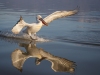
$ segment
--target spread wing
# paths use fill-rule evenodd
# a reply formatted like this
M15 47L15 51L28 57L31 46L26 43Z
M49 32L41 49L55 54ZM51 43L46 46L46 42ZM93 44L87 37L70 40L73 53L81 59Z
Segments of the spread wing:
M78 10L73 10L71 11L57 11L44 18L44 21L49 24L51 22L54 20L64 17L70 16L78 13Z
M45 58L43 59L50 61L52 63L51 68L56 72L74 72L75 68L75 62L71 61L67 59L56 56L53 55L48 52L47 52L42 49L40 49L40 53L42 56L43 57ZM41 60L40 61L41 63Z
M25 23L26 23L23 19L21 15L20 18L14 26L11 31L15 34L19 34L21 30L25 27Z
M24 52L18 49L17 48L14 52L13 51L11 55L12 61L13 66L22 72L22 68L24 63L27 58L27 56L23 54Z
M20 32L25 26L18 24L16 24L12 29L11 31L15 34L19 34Z
M54 59L52 60L49 59L49 60L52 64L51 68L56 72L72 72L70 73L74 72L75 68L75 63L72 61L65 59L66 58L55 57L55 61Z

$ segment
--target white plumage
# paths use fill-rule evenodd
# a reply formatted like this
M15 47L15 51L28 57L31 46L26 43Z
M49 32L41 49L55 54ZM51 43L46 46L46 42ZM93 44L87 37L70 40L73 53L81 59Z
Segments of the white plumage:
M26 28L23 32L27 33L30 37L31 39L35 39L32 37L32 34L36 35L36 31L37 33L42 27L42 26L46 25L47 27L49 23L56 19L69 16L76 14L78 11L79 10L74 10L70 11L57 11L51 14L43 19L42 19L41 15L38 15L37 17L37 21L39 22L35 23L31 23L31 24L25 22L21 16L20 19L15 25L12 29L12 32L15 34L19 34L19 33L22 29L23 27L27 27Z
M73 15L77 13L78 11L79 10L75 10L71 11L57 11L44 18L44 21L49 24L51 22L54 20L65 17Z

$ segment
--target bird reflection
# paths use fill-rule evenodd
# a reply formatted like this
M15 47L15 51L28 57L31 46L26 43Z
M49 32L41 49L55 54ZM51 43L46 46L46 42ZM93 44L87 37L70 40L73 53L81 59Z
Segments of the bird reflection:
M71 73L75 71L75 62L69 60L61 57L55 56L51 54L48 52L47 52L40 48L37 48L35 44L30 44L20 43L20 45L18 46L24 47L26 50L26 52L23 51L19 49L14 50L11 55L13 66L15 67L22 72L22 68L25 61L27 59L31 57L34 57L35 59L35 64L38 65L42 62L40 61L47 60L51 62L51 68L56 72L71 72Z

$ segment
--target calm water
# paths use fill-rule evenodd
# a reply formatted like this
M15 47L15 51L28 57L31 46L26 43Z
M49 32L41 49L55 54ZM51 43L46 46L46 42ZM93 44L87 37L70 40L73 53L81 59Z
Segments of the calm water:
M10 74L19 75L34 75L32 74L39 75L62 75L100 75L99 67L100 67L100 25L100 13L99 11L83 12L79 12L77 15L68 17L53 21L48 27L43 27L37 34L39 38L39 41L35 43L36 44L35 48L32 48L33 50L41 48L44 50L42 51L48 52L52 55L72 61L78 66L75 67L75 71L74 73L64 72L55 72L51 67L51 62L47 61L48 60L43 60L40 65L35 65L35 58L28 58L24 63L22 69L24 70L21 72L14 67L13 64L12 59L14 56L12 58L12 53L17 49L24 52L24 54L27 50L25 46L23 47L20 45L23 44L29 45L30 43L31 42L27 40L17 39L17 37L22 37L22 34L21 34L17 36L11 33L11 29L14 25L19 19L19 16L22 15L24 20L27 22L31 23L36 21L35 18L38 13L44 17L52 13L51 11L47 12L29 11L25 10L18 10L14 11L13 9L9 9L3 8L3 4L0 4L0 8L1 6L2 8L0 11L0 31L1 29L0 36L0 75L8 75L6 74L12 75ZM32 45L34 45L35 44L33 42ZM59 67L57 68L62 68L60 67ZM14 38L11 37L13 36ZM15 54L16 56L16 53Z

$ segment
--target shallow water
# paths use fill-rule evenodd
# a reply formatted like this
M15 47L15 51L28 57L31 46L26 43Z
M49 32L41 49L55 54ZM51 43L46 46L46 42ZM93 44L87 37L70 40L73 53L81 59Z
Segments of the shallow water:
M51 64L49 61L45 60L43 60L39 66L35 65L35 58L29 58L24 62L23 67L23 71L21 72L14 67L12 63L12 56L11 58L12 52L13 52L17 49L21 50L25 52L26 52L26 50L25 48L20 46L20 44L30 44L30 41L28 40L16 38L18 36L22 37L22 34L16 35L12 34L10 30L18 20L20 15L22 15L25 21L30 23L35 22L35 18L37 14L41 14L44 17L51 13L52 12L30 12L25 10L21 10L15 11L11 9L2 9L0 12L0 31L1 29L0 36L0 75L12 74L17 75L25 75L29 74L31 75L36 74L40 75L42 74L47 75L45 74L53 75L57 74L58 75L75 75L99 75L100 73L99 69L100 63L100 34L99 36L100 30L100 13L99 11L81 12L80 12L76 15L65 18L59 19L52 22L48 27L44 27L37 33L38 39L40 41L34 42L31 43L33 44L35 43L37 48L41 48L45 51L48 52L53 55L58 57L67 59L74 62L77 66L75 67L75 71L74 73L64 72L56 72L51 68ZM13 39L12 37L13 35Z

